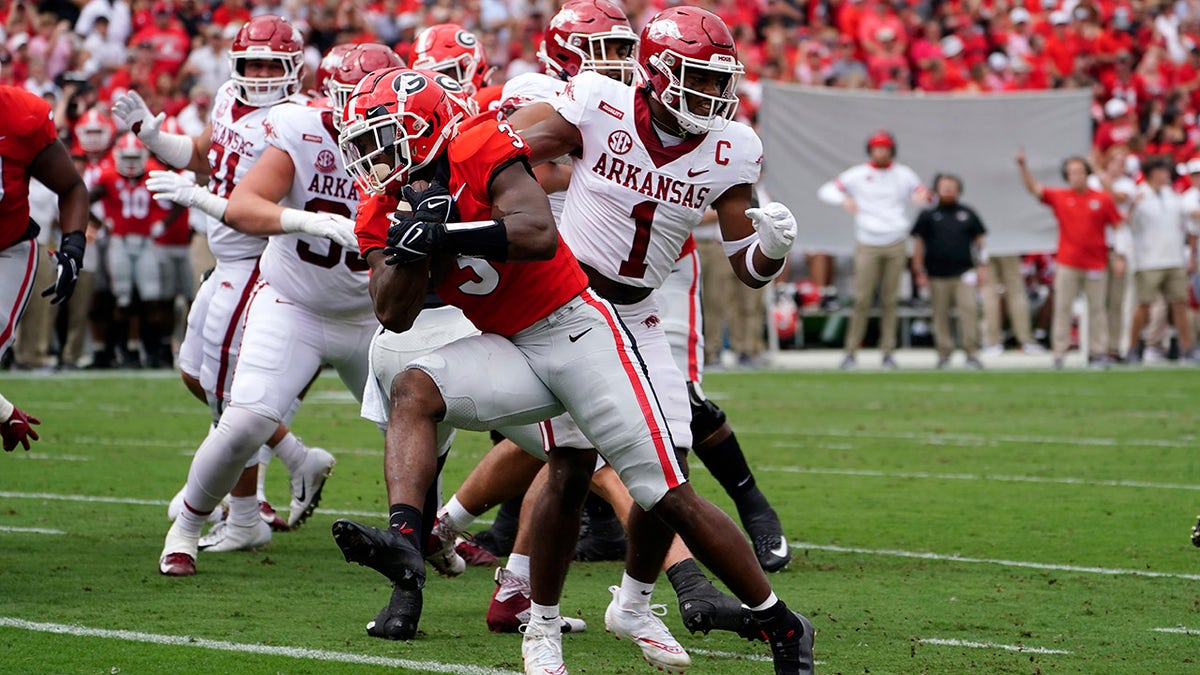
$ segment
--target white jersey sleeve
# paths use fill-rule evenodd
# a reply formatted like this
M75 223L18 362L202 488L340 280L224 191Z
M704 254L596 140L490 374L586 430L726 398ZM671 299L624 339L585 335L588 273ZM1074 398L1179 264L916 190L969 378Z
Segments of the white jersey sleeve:
M545 74L533 72L520 75L506 82L503 87L501 95L501 108L520 108L535 103L553 101L566 87L566 81Z
M609 279L631 286L656 288L662 285L679 255L684 241L699 224L704 213L730 186L756 183L761 167L763 145L755 133L747 126L733 121L722 131L665 142L652 124L647 94L597 73L585 72L575 76L553 104L559 113L579 129L583 143L580 154L574 158L572 178L560 227L561 234L578 259Z
M260 262L262 277L283 296L322 315L354 317L373 314L368 288L368 267L356 251L349 251L327 239L303 233L272 235ZM288 103L271 107L264 124L266 143L283 151L291 158L294 169L291 188L281 205L306 211L335 213L354 220L360 196L340 160L331 110Z

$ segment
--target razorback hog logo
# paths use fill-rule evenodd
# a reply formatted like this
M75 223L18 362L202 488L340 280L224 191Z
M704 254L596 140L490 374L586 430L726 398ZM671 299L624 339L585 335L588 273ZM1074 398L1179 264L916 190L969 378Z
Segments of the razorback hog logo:
M683 36L679 27L675 21L670 19L660 19L650 24L647 35L651 38L656 39L665 37L673 39L682 40Z
M337 169L337 164L333 153L327 149L322 149L318 154L314 163L316 170L322 173L334 173Z
M557 28L566 23L571 22L577 22L581 21L581 17L573 9L565 8L558 12L552 20L550 26L554 28Z
M425 89L428 84L428 80L423 75L413 72L405 72L400 74L392 81L392 86L395 91L403 97L411 96Z
M470 32L465 30L460 30L455 34L455 39L461 46L472 48L476 46L477 42L476 36Z

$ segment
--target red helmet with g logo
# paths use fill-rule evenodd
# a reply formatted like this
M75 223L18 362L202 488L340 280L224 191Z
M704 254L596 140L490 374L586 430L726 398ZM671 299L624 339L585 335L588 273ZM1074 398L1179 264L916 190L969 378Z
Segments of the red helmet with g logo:
M362 189L377 194L385 193L393 183L403 184L412 173L428 165L438 157L455 131L463 115L454 108L446 91L427 75L407 68L393 68L370 73L360 81L348 98L343 114L339 145L346 168Z
M469 97L486 85L485 78L488 68L486 56L477 36L456 24L445 23L431 26L421 32L412 48L412 68L417 69L432 70L448 74L460 83Z
M633 32L629 21L621 9L607 0L572 0L563 5L550 21L538 56L549 73L565 80L585 70L594 70L627 83L632 83L636 62L637 35ZM629 54L626 58L609 59L606 48L614 42L628 44Z
M264 107L279 103L300 92L303 67L303 40L299 30L282 18L274 15L262 15L250 19L237 33L230 49L229 58L235 98L242 103L257 107ZM247 66L250 61L267 61L279 64L282 68L281 74L265 76L248 75Z
M87 153L96 154L107 152L111 146L116 135L116 127L110 116L101 109L97 108L91 108L75 124L73 131L79 146Z
M117 172L127 178L138 178L144 174L149 157L149 151L134 132L127 132L121 136L113 150L113 155Z
M371 72L392 68L406 66L402 58L389 47L376 43L364 43L349 46L347 50L343 51L338 64L331 70L330 77L326 83L332 107L335 127L340 125L343 111L349 97L358 83Z
M662 103L678 120L682 128L689 133L699 134L724 128L736 111L739 102L736 92L738 80L744 69L738 59L734 39L724 22L712 12L692 7L676 7L659 12L647 24L641 33L638 60L653 97ZM715 82L715 91L706 92L687 86L689 75L697 73Z

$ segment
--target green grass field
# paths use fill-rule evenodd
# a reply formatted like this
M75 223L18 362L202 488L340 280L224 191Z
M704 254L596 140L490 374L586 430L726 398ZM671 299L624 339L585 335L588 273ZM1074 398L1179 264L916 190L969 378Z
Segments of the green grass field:
M796 550L791 566L771 579L778 593L817 625L818 673L1196 673L1200 668L1200 555L1187 536L1200 504L1200 378L1194 370L1147 370L1134 372L840 373L712 374L705 389L725 408ZM493 585L489 569L473 568L453 581L429 576L420 639L398 644L367 637L363 626L387 600L388 588L376 572L343 562L328 527L339 513L385 523L380 438L333 377L321 377L294 428L308 443L330 448L340 459L319 511L301 531L281 534L262 552L200 555L197 577L169 580L155 568L166 528L165 504L181 484L208 416L172 374L160 377L0 377L0 392L44 421L35 451L0 456L0 673L352 673L385 670L491 674L521 671L519 636L488 634L483 619ZM616 642L602 630L609 585L621 579L615 562L574 565L561 607L589 621L589 632L563 638L571 673L654 673L629 644ZM665 620L693 655L692 673L770 673L766 647L723 635L689 636L680 624L674 594L663 578L655 598L670 608ZM446 470L449 493L487 448L483 434L462 435ZM731 505L708 474L693 462L693 482L722 507ZM267 484L275 503L287 504L286 475L274 462Z

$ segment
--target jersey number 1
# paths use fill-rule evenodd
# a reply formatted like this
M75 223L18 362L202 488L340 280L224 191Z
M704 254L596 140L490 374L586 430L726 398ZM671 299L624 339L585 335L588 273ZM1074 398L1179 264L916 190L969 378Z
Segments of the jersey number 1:
M634 205L630 215L634 222L635 228L633 240L629 256L626 260L622 261L618 270L620 275L629 278L641 279L645 276L648 266L645 262L647 256L652 224L658 202L647 200Z

